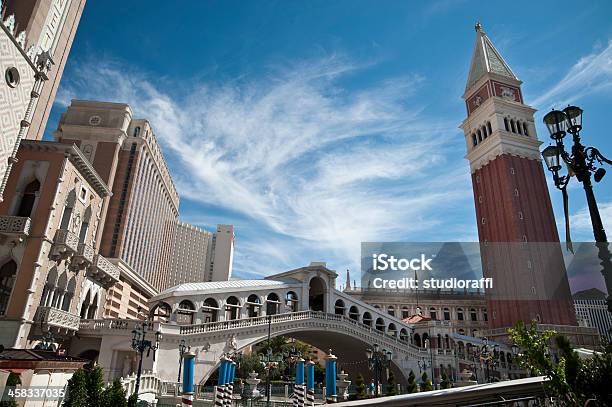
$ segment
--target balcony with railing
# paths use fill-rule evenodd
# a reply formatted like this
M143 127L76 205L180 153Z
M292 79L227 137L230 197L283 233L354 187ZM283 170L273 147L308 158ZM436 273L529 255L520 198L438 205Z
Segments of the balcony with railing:
M87 276L95 280L99 283L106 288L108 288L114 284L119 281L120 272L118 268L104 257L99 254L94 257L93 262L88 269Z
M38 307L35 317L35 321L45 327L50 328L65 329L69 331L76 331L79 329L80 317L67 311L62 310L54 307Z
M19 243L30 234L31 222L30 217L10 216L0 216L0 243L10 241L10 242Z
M74 268L78 270L82 270L87 268L92 265L93 261L94 261L95 253L94 249L90 246L84 243L79 243L77 253L73 256L72 263Z
M57 258L66 258L76 254L78 252L79 244L79 239L77 235L65 229L58 229L56 232L53 245L50 256Z

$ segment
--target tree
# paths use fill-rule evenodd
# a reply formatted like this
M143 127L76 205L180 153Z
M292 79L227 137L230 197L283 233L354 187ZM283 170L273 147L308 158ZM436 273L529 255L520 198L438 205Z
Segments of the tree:
M539 332L536 321L532 321L529 328L520 320L514 327L509 329L510 339L520 347L522 353L516 358L520 367L529 370L532 375L543 375L549 379L546 383L547 390L558 399L559 404L568 406L583 405L589 400L593 400L600 405L612 405L612 395L609 389L609 379L612 375L612 347L610 343L605 343L601 352L594 354L590 359L581 360L571 346L568 339L549 330ZM558 350L558 354L552 357L550 349L552 339Z
M433 390L432 382L431 381L428 377L427 372L423 372L422 376L421 377L422 382L420 387L420 391L429 391Z
M105 390L104 386L102 370L99 366L87 366L76 371L68 382L67 392L63 403L63 407L135 407L137 400L133 395L126 401L126 393L119 379L115 379Z
M449 379L447 374L443 371L441 376L441 380L440 387L443 389L447 389L452 387L452 381Z
M356 379L356 384L355 382L357 394L356 395L356 399L363 399L367 398L366 391L366 387L365 382L363 376L359 374Z
M414 373L411 369L408 379L407 393L414 393L418 392L418 387L416 382L416 378Z
M102 396L104 388L103 374L100 366L95 365L91 366L85 366L86 387L88 403L88 407L105 407Z
M17 404L13 397L7 394L10 388L14 388L21 383L20 375L14 372L10 372L7 378L5 386L4 394L0 403L0 407L16 407ZM1 354L1 349L0 352Z
M63 407L84 407L88 405L87 388L87 381L86 374L84 369L78 369L68 381L66 396L63 402Z
M397 391L394 374L392 370L389 370L389 373L387 379L387 388L386 395L391 396L396 395Z
M121 383L120 379L116 378L112 383L112 384L105 389L102 394L103 405L110 407L127 407L128 405L126 392Z

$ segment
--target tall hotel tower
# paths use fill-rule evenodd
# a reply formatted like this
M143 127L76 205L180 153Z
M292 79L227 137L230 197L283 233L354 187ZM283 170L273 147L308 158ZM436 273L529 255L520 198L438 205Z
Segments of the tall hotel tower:
M576 325L576 318L551 203L539 152L540 142L537 137L534 122L535 110L524 102L521 87L521 83L478 23L476 24L476 41L464 96L468 116L461 125L467 145L467 158L470 164L484 276L493 278L494 289L487 292L490 328L504 328L512 326L519 320L527 322L537 320L544 324L561 325Z

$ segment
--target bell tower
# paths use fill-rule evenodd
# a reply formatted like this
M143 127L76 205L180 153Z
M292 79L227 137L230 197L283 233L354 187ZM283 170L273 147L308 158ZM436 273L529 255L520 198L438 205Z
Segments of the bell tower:
M476 23L476 40L464 96L468 116L460 126L464 132L470 166L484 276L493 278L493 289L486 292L490 328L503 328L513 326L519 319L528 322L535 319L544 324L576 325L576 319L551 203L543 170L534 120L535 109L524 103L520 81L487 36L481 25Z

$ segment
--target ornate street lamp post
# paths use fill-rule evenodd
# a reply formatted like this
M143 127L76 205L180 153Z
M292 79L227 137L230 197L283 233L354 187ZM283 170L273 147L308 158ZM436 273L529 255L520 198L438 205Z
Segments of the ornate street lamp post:
M375 397L379 397L379 387L382 377L383 370L387 369L390 365L392 358L392 352L384 349L379 350L379 344L374 344L373 349L369 348L366 349L366 353L368 364L369 369L373 371L375 384Z
M184 353L190 349L190 347L186 346L186 342L183 338L181 340L178 347L179 355L179 365L177 382L180 383L182 363Z
M159 347L159 343L162 337L162 335L160 331L155 332L155 344L146 338L147 333L150 333L153 328L153 322L146 320L141 323L137 323L134 330L132 331L133 337L131 347L139 353L139 362L136 381L134 394L138 397L142 368L143 356L146 350L148 358L151 350L156 351ZM155 352L153 356L155 359Z
M481 363L484 363L486 367L486 381L491 383L490 372L490 368L495 368L499 363L499 345L495 344L492 350L488 344L488 340L485 336L483 339L483 344L480 349L477 355Z
M430 356L431 377L432 385L435 390L436 387L435 372L434 368L433 357L433 350L431 346L431 342L430 338L428 338L424 340L424 344L425 348L429 350Z
M567 106L563 111L553 110L544 116L543 120L546 125L555 144L544 149L542 155L548 169L552 172L555 185L563 194L567 239L569 243L569 231L567 197L567 185L573 175L582 184L584 188L596 243L608 294L607 302L609 311L612 312L612 266L611 255L608 245L607 238L600 215L593 190L591 179L591 172L596 183L601 181L606 172L602 165L604 164L612 165L612 161L603 156L596 147L586 147L581 143L580 134L582 127L582 109L576 106ZM571 148L571 154L567 152L563 141L567 130L573 137L573 144ZM568 175L558 175L564 161L568 169Z

